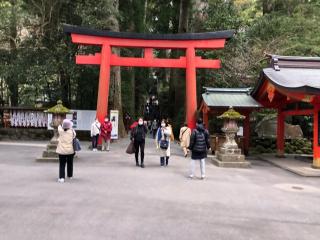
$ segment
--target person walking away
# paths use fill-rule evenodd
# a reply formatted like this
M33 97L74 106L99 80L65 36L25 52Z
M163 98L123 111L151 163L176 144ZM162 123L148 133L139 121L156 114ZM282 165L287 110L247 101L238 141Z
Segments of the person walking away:
M108 117L106 117L104 122L101 126L101 130L102 144L102 151L107 150L105 151L110 151L111 131L112 133L112 123L110 122Z
M75 132L72 128L73 124L71 120L67 119L64 119L62 125L58 125L58 134L59 134L57 147L56 152L59 156L59 177L58 182L64 183L65 179L65 167L67 163L67 177L72 180L73 174L73 160L75 152L73 146L73 140L76 136Z
M171 129L164 120L162 120L161 125L158 130L156 136L156 146L160 153L160 166L168 166L168 162L170 157L171 151L170 144L171 140L170 137L172 133L172 131Z
M156 134L158 129L158 123L156 119L154 119L154 120L151 127L152 131L153 140L154 139L156 138Z
M100 131L101 125L97 118L96 118L94 122L91 125L91 133L92 145L92 149L93 151L97 151L98 138L99 138Z
M171 120L169 119L167 119L166 124L169 129L170 129L171 133L170 138L171 142L174 142L175 138L174 136L173 129L171 122Z
M188 149L190 142L191 133L191 129L188 127L187 123L184 123L184 125L180 130L179 138L180 142L180 145L183 150L185 158L188 154Z
M147 129L146 122L143 121L143 118L139 118L138 123L138 125L133 128L131 132L131 140L135 141L134 142L135 150L135 157L136 165L137 167L141 166L141 168L144 168L144 155L145 141L146 135L148 130ZM139 149L140 147L141 159L141 164L139 164L139 159L138 161L139 153Z
M128 112L125 114L125 115L124 119L126 132L128 133L130 129L131 118Z
M190 143L189 148L192 152L191 159L191 169L189 177L192 179L194 177L195 171L195 167L196 161L200 161L201 175L201 179L205 179L205 159L207 156L207 150L210 149L209 134L208 130L205 129L203 124L203 120L201 118L197 120L196 129L193 130L190 139Z

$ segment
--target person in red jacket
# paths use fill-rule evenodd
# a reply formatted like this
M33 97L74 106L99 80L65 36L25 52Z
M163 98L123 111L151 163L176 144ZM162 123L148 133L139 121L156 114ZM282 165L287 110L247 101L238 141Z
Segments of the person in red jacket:
M110 122L108 117L106 117L104 123L101 124L101 128L102 146L102 151L107 150L105 151L110 151L111 132L112 130L112 123Z

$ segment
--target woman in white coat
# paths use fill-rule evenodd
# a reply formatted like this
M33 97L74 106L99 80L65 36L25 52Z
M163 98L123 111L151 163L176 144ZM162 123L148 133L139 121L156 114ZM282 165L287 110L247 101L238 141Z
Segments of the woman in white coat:
M158 150L159 148L160 158L160 165L163 166L168 166L168 162L170 157L171 152L170 147L170 137L172 133L171 130L165 120L162 120L161 125L158 129L156 136L156 145Z
M58 131L59 135L58 140L58 145L56 150L56 154L57 152L59 156L59 182L64 182L65 180L65 167L67 163L67 175L70 180L73 176L73 159L75 152L73 146L73 139L75 138L76 134L72 127L73 123L68 119L64 119L62 125L58 126Z

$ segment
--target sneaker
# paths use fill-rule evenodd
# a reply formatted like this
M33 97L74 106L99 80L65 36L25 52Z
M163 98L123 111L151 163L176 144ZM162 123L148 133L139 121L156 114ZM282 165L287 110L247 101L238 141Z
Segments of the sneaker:
M95 152L98 150L95 148L92 150Z
M189 179L193 179L194 175L189 175L189 177L188 175Z
M202 175L201 178L201 180L204 180L205 179L205 175Z
M141 164L141 168L145 168L144 164Z
M59 177L58 182L63 183L64 183L65 179L64 178L60 178Z

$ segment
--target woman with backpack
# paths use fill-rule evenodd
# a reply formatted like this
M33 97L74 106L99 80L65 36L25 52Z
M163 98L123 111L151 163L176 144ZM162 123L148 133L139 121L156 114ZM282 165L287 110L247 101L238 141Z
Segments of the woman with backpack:
M156 136L156 146L160 153L160 166L168 166L168 162L170 157L171 152L170 145L170 137L172 133L171 129L168 125L165 120L162 120L161 125L158 129Z
M210 149L209 134L208 130L206 130L203 124L203 121L200 117L197 121L196 128L192 132L190 139L190 143L189 148L192 152L191 161L191 169L189 177L192 179L194 177L195 173L195 167L196 161L200 162L201 175L201 179L205 179L205 159L207 156L207 150Z

